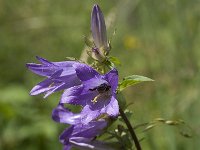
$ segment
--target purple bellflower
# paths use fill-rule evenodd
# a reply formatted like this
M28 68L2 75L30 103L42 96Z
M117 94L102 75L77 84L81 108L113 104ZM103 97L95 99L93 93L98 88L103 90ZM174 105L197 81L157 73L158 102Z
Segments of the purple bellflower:
M70 150L72 146L75 147L82 149L90 149L103 150L107 149L108 150L112 150L102 142L94 140L96 136L100 134L105 127L107 126L107 122L104 120L102 119L97 121L92 121L85 125L81 124L73 125L66 129L60 136L60 141L64 146L64 150Z
M79 62L72 61L54 62L50 62L40 57L35 57L42 63L40 64L30 63L26 64L27 68L38 75L47 77L45 80L39 83L34 87L32 89L30 92L30 95L37 95L43 93L45 93L44 99L45 98L54 92L66 89L67 88L77 85L78 85L81 83L77 76L76 77L76 72L74 68L73 69L73 64L75 64Z
M81 80L81 84L76 86L74 86L65 90L61 98L60 103L60 104L64 104L66 103L68 104L79 105L83 106L83 108L79 115L80 115L82 124L86 124L89 122L102 115L107 115L112 117L116 117L119 113L119 108L118 103L116 99L116 91L118 84L118 73L116 69L112 69L111 71L104 75L99 74L98 72L89 66L85 64L79 63L78 65L77 63L72 66L75 68L77 76ZM57 117L57 118L61 118L60 113L56 113ZM65 112L66 117L70 117L67 112L66 114Z
M30 63L26 66L33 72L39 75L47 77L48 78L39 83L31 90L30 95L36 95L42 93L46 93L45 96L46 97L54 92L61 90L64 90L64 93L63 93L59 103L60 105L53 111L53 115L54 120L64 123L72 124L81 123L86 124L91 121L102 115L107 115L112 117L116 117L119 113L119 108L118 103L116 99L116 91L118 84L118 73L116 69L112 69L111 71L104 75L99 74L96 70L85 64L78 62L74 61L50 62L42 58L38 57L36 58L43 64L38 64ZM80 113L74 114L68 110L61 106L64 104L80 105L84 107Z
M99 6L98 5L94 5L91 16L91 26L92 36L94 41L95 47L93 47L92 51L94 55L93 57L101 61L103 61L105 59L105 55L107 55L109 51L109 46L108 42L107 37L106 27L103 14Z

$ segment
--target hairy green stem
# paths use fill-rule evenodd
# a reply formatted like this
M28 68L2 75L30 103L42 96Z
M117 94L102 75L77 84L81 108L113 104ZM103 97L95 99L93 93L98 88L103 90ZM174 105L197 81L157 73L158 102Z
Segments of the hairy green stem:
M135 144L137 150L141 150L141 147L138 139L131 124L125 114L123 110L121 108L119 109L120 113L120 114L124 121L130 133Z

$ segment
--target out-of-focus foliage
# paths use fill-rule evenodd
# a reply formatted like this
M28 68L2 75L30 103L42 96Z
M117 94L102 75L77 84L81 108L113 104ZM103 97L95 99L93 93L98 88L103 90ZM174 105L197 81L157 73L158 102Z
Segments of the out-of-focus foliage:
M137 124L149 121L159 117L170 119L183 119L191 126L193 133L193 138L187 139L180 135L177 129L164 126L155 127L150 131L143 133L137 129L136 131L140 138L146 137L141 143L144 149L182 150L195 149L199 149L200 145L200 121L199 117L200 111L200 74L199 70L200 66L200 2L196 0L165 0L161 1L157 0L152 1L144 0L114 0L110 1L103 0L95 2L99 2L105 16L111 12L115 15L116 20L109 29L109 37L112 37L112 56L118 57L122 64L119 68L120 76L124 77L131 74L140 74L151 78L156 81L143 84L137 85L124 91L128 103L135 103L129 107L133 112L132 119L133 123ZM32 97L28 95L29 91L41 78L34 75L25 69L25 63L35 61L34 55L41 56L53 61L60 61L66 59L67 56L75 57L79 57L84 46L84 35L88 36L90 31L90 13L92 6L95 1L87 0L82 1L64 0L59 1L49 0L22 0L18 1L14 0L0 0L0 79L0 149L5 150L19 150L23 149L32 150L47 150L62 149L61 145L58 141L58 136L65 126L56 123L51 120L51 110L57 105L59 98L59 93L49 97L48 100L42 100L42 96L38 96ZM112 35L115 28L117 29L114 38Z

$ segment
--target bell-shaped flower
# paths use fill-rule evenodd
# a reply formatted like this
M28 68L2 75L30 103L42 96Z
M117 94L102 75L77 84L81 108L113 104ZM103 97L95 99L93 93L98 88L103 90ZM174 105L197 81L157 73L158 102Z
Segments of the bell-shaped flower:
M105 150L105 149L109 150L113 150L104 143L99 141L94 140L96 136L100 134L105 127L107 126L107 122L105 120L101 119L102 120L94 121L93 121L85 125L81 124L79 124L73 125L66 129L60 136L60 141L64 146L64 150L69 150L73 147L79 148L82 149L92 149Z
M102 12L99 6L98 5L94 5L91 16L91 26L92 36L94 41L95 47L93 47L92 51L93 57L94 57L99 60L102 61L105 59L105 55L107 55L109 51L109 44L108 44L106 28L104 17Z
M76 72L74 68L73 69L73 64L75 64L79 62L72 61L54 62L50 62L40 57L36 57L41 64L30 63L26 64L27 68L33 72L41 76L45 76L46 78L45 80L39 83L34 87L32 89L30 93L32 95L37 95L43 93L45 93L45 98L54 92L66 89L73 86L78 85L81 83L76 74Z
M111 71L104 75L99 74L98 72L89 66L88 65L79 63L80 64L75 64L72 66L76 69L76 74L80 80L82 84L75 86L74 86L65 90L61 98L60 103L60 104L64 104L66 103L68 104L79 105L83 106L83 108L79 115L80 115L81 119L80 119L83 124L86 124L104 114L112 117L116 117L119 113L119 108L118 103L116 99L116 91L118 84L118 73L116 69L111 70ZM61 118L60 114L63 114L61 113L57 113L57 118ZM65 112L66 118L69 117L67 112L66 114ZM58 108L56 112L61 112Z
M54 62L50 62L42 58L36 57L43 64L38 64L30 63L26 66L33 72L39 75L47 77L45 80L39 83L31 90L30 95L36 95L42 93L46 93L45 97L57 91L64 90L58 106L54 111L53 115L53 119L59 122L71 124L81 123L86 124L102 115L107 115L112 117L116 117L119 113L119 108L118 103L116 99L116 91L118 84L118 73L116 69L112 69L111 71L104 75L99 74L98 72L91 67L85 64L79 62L73 61ZM67 109L65 109L62 105L66 103L74 105L79 105L84 106L80 113L74 114Z

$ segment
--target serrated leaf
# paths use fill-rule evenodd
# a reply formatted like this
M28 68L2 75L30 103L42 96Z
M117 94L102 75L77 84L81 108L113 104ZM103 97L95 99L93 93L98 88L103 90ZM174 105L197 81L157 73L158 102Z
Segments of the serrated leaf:
M116 57L111 56L110 55L109 60L116 65L121 65L121 64L120 60Z
M120 82L118 87L118 91L121 91L130 86L132 86L139 83L146 81L155 81L147 77L136 75L132 75L127 77L126 77Z

